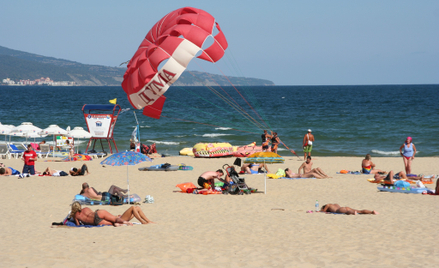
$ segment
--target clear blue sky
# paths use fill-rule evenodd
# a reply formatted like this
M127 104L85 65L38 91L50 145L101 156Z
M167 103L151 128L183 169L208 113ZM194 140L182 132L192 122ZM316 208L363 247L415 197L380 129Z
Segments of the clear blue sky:
M227 57L218 64L225 74L267 79L278 85L338 85L371 84L439 84L439 0L410 1L406 0L392 1L381 0L371 1L325 0L303 1L266 1L256 0L188 1L174 0L162 1L142 0L122 1L80 0L70 1L48 0L31 1L27 0L0 1L0 45L17 50L90 64L116 66L132 57L145 35L156 22L169 12L185 6L190 6L202 9L213 15L223 30L229 42ZM200 70L198 65L190 63L189 70ZM203 69L210 72L218 73L217 69ZM240 69L230 68L232 62Z

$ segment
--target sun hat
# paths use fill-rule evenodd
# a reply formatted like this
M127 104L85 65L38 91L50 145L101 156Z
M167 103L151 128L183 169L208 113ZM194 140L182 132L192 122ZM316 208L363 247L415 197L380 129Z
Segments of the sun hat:
M406 140L410 140L411 142L412 138L410 136L406 138L408 139Z
M308 132L312 132L311 129L308 129Z

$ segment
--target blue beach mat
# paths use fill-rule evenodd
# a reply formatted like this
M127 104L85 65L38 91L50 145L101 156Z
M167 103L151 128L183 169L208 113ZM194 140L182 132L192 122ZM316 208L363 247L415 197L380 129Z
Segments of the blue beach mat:
M110 225L96 225L98 226L92 225L76 225L75 223L68 221L67 221L65 225L65 226L72 227L84 227L86 228L99 227L112 226Z
M406 187L388 186L378 186L377 188L379 191L388 192L408 193L418 194L422 194L422 192L430 190L428 188L424 188Z

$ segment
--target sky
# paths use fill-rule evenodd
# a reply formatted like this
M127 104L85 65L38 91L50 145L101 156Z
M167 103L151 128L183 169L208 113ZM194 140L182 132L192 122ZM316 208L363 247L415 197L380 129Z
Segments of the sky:
M170 0L166 1L138 0L119 1L107 0L80 0L70 1L48 0L31 1L27 0L1 0L0 5L0 46L31 53L74 61L85 64L116 66L132 57L145 36L154 24L169 12L187 6L203 9L214 17L221 27L229 44L226 54L216 65L198 63L202 60L193 60L187 69L236 76L241 76L271 80L277 85L365 85L396 84L439 84L439 0L400 0L396 1L384 0L356 1L349 0L279 1L252 0L192 1Z

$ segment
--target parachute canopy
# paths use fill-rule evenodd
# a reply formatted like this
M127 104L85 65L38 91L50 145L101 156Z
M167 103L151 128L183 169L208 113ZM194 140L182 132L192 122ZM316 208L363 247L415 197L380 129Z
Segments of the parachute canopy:
M225 50L228 46L226 39L218 24L210 14L200 9L189 7L184 7L176 10L168 14L155 24L149 32L128 64L122 84L122 87L127 95L132 106L137 109L144 108L143 114L156 119L160 118L161 112L166 98L163 94L166 92L170 85L176 81L184 71L191 60L201 51L201 54L196 57L211 62L215 62L222 58ZM213 37L213 43L208 47L203 50L203 45L209 37ZM161 62L165 62L160 69L158 69Z

